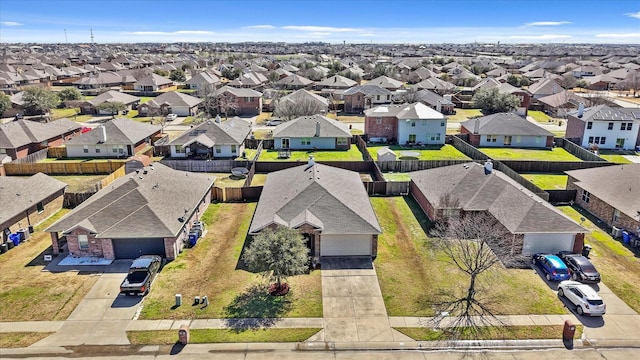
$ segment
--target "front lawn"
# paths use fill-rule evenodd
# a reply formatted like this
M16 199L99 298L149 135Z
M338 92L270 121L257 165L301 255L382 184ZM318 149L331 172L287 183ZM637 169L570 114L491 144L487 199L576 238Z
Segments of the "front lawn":
M480 117L484 116L481 111L480 109L465 109L455 108L456 114L454 115L448 115L446 119L450 122L463 122L472 118Z
M540 188L544 190L562 190L566 189L566 185L568 176L563 174L520 174L525 178Z
M430 227L430 222L412 197L377 197L371 199L376 214L384 231L379 237L378 254L375 265L387 311L390 316L434 316L434 310L430 302L442 291L463 291L467 285L467 277L454 267L442 253L434 247L434 241L426 234L424 229ZM498 315L517 314L566 314L563 304L533 269L505 269L499 266L481 275L478 279L478 289L482 289L483 293L496 300L491 304L492 311Z
M48 336L54 333L42 332L12 332L10 333L2 333L2 336L0 336L0 349L7 348L20 348L27 347L43 339Z
M592 246L592 250L590 254L590 258L597 269L601 273L603 282L623 301L637 312L640 312L640 258L631 249L627 247L619 240L614 239L607 233L598 227L593 222L594 218L590 216L579 207L563 206L558 208L578 223L582 222L582 225L587 228L590 232L585 235L584 243ZM583 216L586 220L584 222L580 221Z
M535 325L533 326L516 326L490 327L484 332L480 334L472 333L466 333L463 331L461 340L520 340L525 339L529 340L538 339L557 339L563 330L563 325ZM435 341L448 340L446 334L440 330L435 330L426 328L395 328L400 332L408 336L417 341ZM574 339L581 338L584 326L578 324L574 335Z
M191 329L189 342L194 344L203 343L236 343L280 342L303 342L322 329L314 328L285 328L283 329L253 329L241 331L222 329ZM176 330L162 330L160 331L128 331L127 335L132 345L170 345L175 344L178 340L178 335Z
M375 161L377 158L377 151L383 147L388 147L393 150L399 160L401 156L400 152L405 151L418 152L420 155L418 159L421 160L470 160L468 157L451 145L445 144L446 145L428 146L424 149L418 149L405 147L397 145L367 145L368 152Z
M501 148L483 147L477 149L496 160L524 160L547 161L562 161L577 162L582 161L562 148L542 149L532 149L510 148Z
M284 159L278 159L278 150L273 149L263 150L258 160L259 161L307 161L310 155L313 155L316 161L363 161L362 153L359 150L356 145L352 144L350 150L318 150L300 151L292 150L290 158Z
M0 321L37 321L60 320L66 319L94 284L99 277L88 274L80 274L76 271L70 271L58 273L42 271L46 264L43 259L43 254L51 254L51 239L49 234L42 231L66 214L70 210L62 209L51 217L35 227L35 231L27 241L0 255L0 271L3 281L0 290Z
M159 275L150 293L145 300L140 318L145 319L242 318L313 317L322 317L321 279L319 270L306 275L288 278L292 291L284 297L276 297L268 295L262 276L244 270L244 264L239 260L255 208L256 203L222 203L210 205L203 216L203 221L208 225L206 236L200 240L194 248L184 250L177 259L166 265ZM193 306L190 300L197 296L206 296L210 299L207 307L200 305ZM184 300L182 306L174 308L176 294L182 294Z

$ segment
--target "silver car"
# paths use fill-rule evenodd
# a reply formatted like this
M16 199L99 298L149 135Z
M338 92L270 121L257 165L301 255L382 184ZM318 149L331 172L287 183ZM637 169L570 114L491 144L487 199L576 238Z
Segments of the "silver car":
M558 294L560 297L564 297L576 306L576 311L578 315L601 316L606 313L606 306L603 300L591 286L575 281L567 280L559 283L558 288Z

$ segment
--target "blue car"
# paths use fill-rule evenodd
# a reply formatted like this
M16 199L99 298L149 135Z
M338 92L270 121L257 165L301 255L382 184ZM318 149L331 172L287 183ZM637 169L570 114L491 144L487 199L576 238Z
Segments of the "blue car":
M538 265L541 270L545 273L545 278L549 281L560 281L569 280L571 276L568 268L564 262L556 255L542 254L535 254L532 258L532 262L534 265Z

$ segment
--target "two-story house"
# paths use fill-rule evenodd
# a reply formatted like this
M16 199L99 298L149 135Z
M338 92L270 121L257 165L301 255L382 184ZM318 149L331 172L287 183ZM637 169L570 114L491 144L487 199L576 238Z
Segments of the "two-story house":
M635 109L614 108L604 105L600 105L588 108L585 108L583 104L579 104L578 111L567 113L567 128L565 138L566 138L582 146L588 148L596 146L600 149L618 149L631 150L635 148L638 138L640 123L640 113Z
M343 95L344 97L344 111L347 113L360 113L365 110L381 104L391 104L393 99L392 100L393 92L376 85L362 85L360 86L355 86L346 90Z
M228 113L229 115L250 116L255 116L262 113L262 93L252 89L246 88L237 88L230 86L224 86L214 91L214 96L218 98L227 98L229 102L233 102L233 106L229 106ZM219 105L218 113L225 114L225 109L222 108L221 101Z
M415 145L422 144L426 145L437 144L444 145L446 130L446 117L441 113L421 103L394 105L382 105L365 111L365 132L370 139L376 138L384 142L397 143L401 145Z

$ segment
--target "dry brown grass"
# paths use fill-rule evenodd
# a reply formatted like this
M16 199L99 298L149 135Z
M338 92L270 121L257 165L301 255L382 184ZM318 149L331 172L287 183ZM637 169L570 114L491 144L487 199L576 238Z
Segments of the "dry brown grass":
M3 333L0 337L0 348L21 348L29 346L46 337L52 334L47 332L12 332L10 333Z
M107 176L103 175L71 175L67 176L57 175L52 176L52 177L69 185L66 190L68 192L83 192L89 190L104 178Z
M42 272L46 264L43 260L43 254L50 253L51 242L49 234L41 231L70 210L63 209L37 227L28 241L12 249L7 253L0 255L0 274L2 274L2 288L0 292L0 321L65 320L97 280L97 276L81 275L74 271L60 273Z
M261 296L267 292L260 292L256 284L264 282L259 275L251 273L243 269L243 264L239 261L256 204L236 204L222 203L210 205L202 220L208 224L207 234L194 248L185 250L179 257L164 268L158 277L150 294L145 301L141 316L144 319L173 319L282 316L287 317L322 317L321 294L321 279L317 270L311 274L293 277L288 279L292 289L291 293L284 297ZM191 306L192 297L207 295L209 302L209 307ZM183 294L183 305L173 309L175 293ZM247 304L243 308L237 304Z

